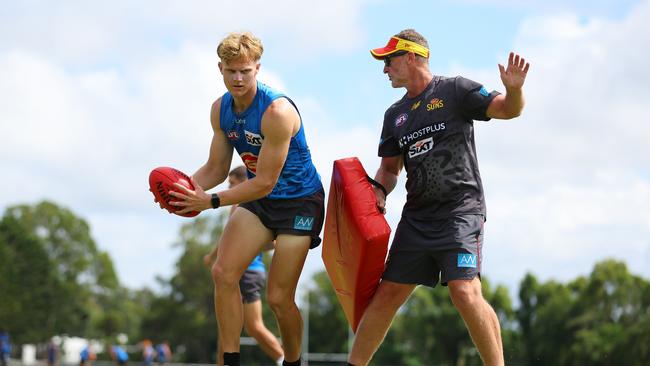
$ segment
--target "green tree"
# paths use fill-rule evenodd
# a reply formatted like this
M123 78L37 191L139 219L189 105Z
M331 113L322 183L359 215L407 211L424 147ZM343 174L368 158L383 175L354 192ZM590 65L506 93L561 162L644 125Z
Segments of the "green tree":
M589 277L579 277L565 285L552 281L541 283L530 274L525 277L520 287L520 295L521 305L517 312L527 365L645 365L650 357L649 335L650 313L650 283L642 278L629 273L624 263L613 260L606 260L596 264Z
M91 331L91 314L102 315L102 302L96 301L96 295L110 296L120 287L109 255L97 249L88 224L69 210L46 200L33 206L19 205L7 208L0 222L0 247L3 273L0 289L10 300L0 308L0 323L14 325L8 329L14 333L16 342L40 342L55 334L85 335Z
M203 265L203 256L208 253L221 235L225 220L224 216L201 216L181 226L178 241L173 245L180 246L183 250L175 265L175 273L168 279L158 279L163 287L163 293L153 298L143 319L140 332L143 337L160 341L165 339L183 352L177 352L177 358L186 362L214 362L216 350L217 334L213 303L214 290L209 269Z
M570 285L577 294L577 300L573 309L573 316L567 320L574 330L575 339L570 348L570 357L574 363L594 365L643 365L650 359L646 346L637 345L638 340L637 336L648 338L649 327L643 331L639 324L648 324L650 303L648 299L650 283L639 277L631 274L623 262L612 260L606 260L597 264L587 280L576 280ZM639 349L639 353L631 353L630 349Z

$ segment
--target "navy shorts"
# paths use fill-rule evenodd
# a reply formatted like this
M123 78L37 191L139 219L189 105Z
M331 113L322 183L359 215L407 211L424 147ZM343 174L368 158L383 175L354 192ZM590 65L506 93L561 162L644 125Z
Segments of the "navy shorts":
M440 282L445 285L451 280L470 280L480 275L482 260L482 248L484 215L458 215L447 219L437 220L427 220L410 217L402 217L396 231L382 278L389 281L406 284L416 284L434 287Z
M261 271L246 270L240 279L239 284L243 303L251 303L261 299L261 293L266 281L266 276L265 272Z
M280 234L287 234L299 236L311 236L310 250L316 247L321 243L320 234L324 219L324 192L322 189L308 196L292 199L272 199L264 198L240 204L239 207L243 207L257 216L265 227L271 230L275 238Z

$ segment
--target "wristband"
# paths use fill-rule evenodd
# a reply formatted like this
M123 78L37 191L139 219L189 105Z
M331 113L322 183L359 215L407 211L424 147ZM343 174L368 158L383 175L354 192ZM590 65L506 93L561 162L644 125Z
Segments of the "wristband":
M211 195L211 204L213 209L216 209L220 207L220 200L219 196L215 193L214 193L212 194Z

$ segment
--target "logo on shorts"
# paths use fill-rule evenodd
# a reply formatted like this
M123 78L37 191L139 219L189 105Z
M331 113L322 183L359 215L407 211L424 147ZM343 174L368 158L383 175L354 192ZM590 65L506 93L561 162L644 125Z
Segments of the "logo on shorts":
M395 126L397 127L401 126L405 123L408 118L408 116L406 113L402 113L396 118L395 122Z
M457 267L474 268L478 267L477 266L477 256L474 254L463 253L459 253L458 256L457 263Z
M294 229L299 230L304 230L308 231L312 229L314 221L314 217L296 216L295 215L294 224Z

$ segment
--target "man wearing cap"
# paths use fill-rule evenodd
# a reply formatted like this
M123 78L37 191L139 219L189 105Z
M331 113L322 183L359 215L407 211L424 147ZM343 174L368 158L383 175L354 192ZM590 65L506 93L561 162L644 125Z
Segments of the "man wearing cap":
M448 286L451 299L465 323L485 365L504 365L504 360L499 321L493 309L482 296L480 278L483 229L486 211L474 140L473 120L510 119L519 116L524 106L522 89L529 66L521 56L511 53L506 67L499 65L500 75L507 93L489 92L480 84L460 76L452 78L432 75L428 64L429 52L427 40L413 29L407 29L392 37L386 46L371 50L373 58L384 61L383 73L387 74L393 88L406 88L406 95L390 107L385 113L378 155L383 158L375 177L390 194L403 167L407 170L407 199L393 241L381 282L359 325L349 360L349 365L366 365L383 340L396 312L417 285L435 287L437 283ZM378 206L383 212L386 198L383 190L375 188Z

